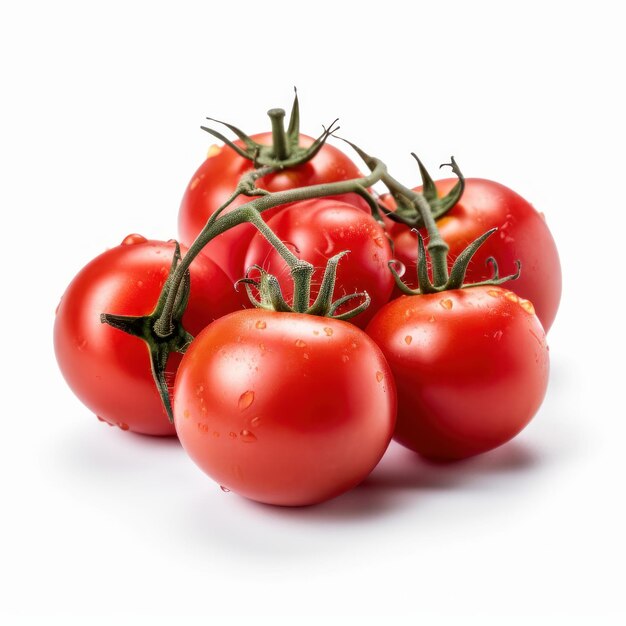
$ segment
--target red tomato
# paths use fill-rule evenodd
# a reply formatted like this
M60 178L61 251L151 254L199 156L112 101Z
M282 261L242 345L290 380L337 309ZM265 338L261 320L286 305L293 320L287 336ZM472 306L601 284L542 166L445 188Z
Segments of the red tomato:
M54 329L55 352L61 370L68 384L77 397L102 420L123 429L150 435L173 435L176 431L166 415L152 377L149 351L144 341L100 322L101 313L137 316L152 313L169 270L175 250L174 242L149 241L139 235L130 235L122 243L98 256L82 269L71 282L58 306ZM226 275L209 258L197 258L190 268L191 292L183 323L187 331L195 335L216 318L240 308L240 301ZM166 376L173 381L181 355L173 353L169 358Z
M193 341L180 366L174 392L174 411L176 428L182 445L199 467L225 489L264 503L293 506L314 504L335 497L361 482L377 464L387 447L394 429L396 402L394 381L381 351L367 335L353 325L338 320L308 315L248 309L222 318L209 326Z
M392 301L378 313L367 328L367 332L381 348L388 361L396 381L398 393L398 420L394 437L403 445L431 459L442 460L458 459L484 452L505 443L523 429L539 408L547 387L549 365L545 334L530 302L505 289L490 286L448 291L436 294L402 297Z
M520 259L522 266L520 278L507 285L521 297L531 301L546 331L551 327L557 312L561 293L561 274L559 258L556 246L542 214L536 211L530 203L509 188L492 181L468 178L466 182L465 190L459 202L436 222L443 238L450 247L449 257L450 265L466 246L489 229L497 226L498 230L483 244L470 262L466 276L466 282L478 282L491 277L491 268L487 263L488 257L494 257L498 263L501 277L516 273L515 261ZM395 244L394 257L406 265L407 271L403 278L410 286L415 287L410 281L414 279L417 254L416 234L407 226L394 223L390 232ZM445 195L458 180L447 179L435 182L440 195ZM385 202L393 209L393 200L387 196ZM427 241L427 233L422 229L422 234Z
M178 224L181 241L189 246L203 228L209 218L234 191L242 175L254 168L254 164L228 147L211 146L208 157L195 173L186 190L180 207ZM362 176L355 164L337 148L326 143L312 160L294 168L285 170L259 179L257 186L272 192L323 183L342 181ZM234 282L242 277L245 269L244 259L250 240L256 231L252 225L242 224L222 234L210 242L204 252L218 263ZM356 194L345 194L335 197L369 212L368 204ZM258 143L269 145L272 140L271 132L252 136ZM253 199L240 195L230 206L227 212ZM262 213L265 221L287 205L283 205ZM300 145L306 147L312 144L314 139L300 134Z
M334 295L335 299L347 294L366 291L372 299L368 309L351 320L362 329L380 308L388 301L395 282L387 264L392 258L391 248L384 230L370 215L350 205L332 198L322 198L292 204L267 221L268 225L273 231L298 257L311 263L321 272L331 257L346 249L350 252L339 262ZM278 253L258 231L253 237L245 259L245 268L257 264L278 277L285 298L290 302L293 294L293 285L287 264ZM312 289L311 304L318 291L319 279ZM357 300L346 307L351 309L358 304ZM315 274L320 280L322 274ZM347 310L339 308L339 313Z

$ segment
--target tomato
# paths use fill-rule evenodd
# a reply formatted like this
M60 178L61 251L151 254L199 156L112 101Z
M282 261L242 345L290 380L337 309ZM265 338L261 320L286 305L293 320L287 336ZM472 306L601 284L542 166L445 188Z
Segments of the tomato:
M149 351L144 341L101 322L100 315L106 313L134 316L148 315L153 310L169 271L175 248L174 242L149 241L139 235L130 235L118 246L108 250L88 263L70 283L57 309L54 331L54 346L60 368L68 384L77 397L103 421L126 430L152 435L174 435L176 430L167 417L151 374ZM240 300L226 275L209 258L196 258L190 268L191 290L188 304L182 324L191 335L199 332L214 319L240 308ZM172 381L181 358L180 354L171 354L165 376Z
M182 445L198 466L225 489L264 503L293 506L314 504L334 497L355 486L366 477L379 461L388 445L394 429L396 402L394 381L381 351L365 333L349 323L310 315L247 309L222 318L210 325L194 340L181 362L174 391L174 412L176 428Z
M372 299L368 309L351 320L360 327L364 327L377 311L388 301L394 286L394 281L388 265L392 257L391 248L384 231L371 215L333 198L323 198L294 203L267 221L269 227L298 257L311 263L321 272L331 257L346 249L350 252L339 263L334 294L335 300L346 294L366 291ZM287 264L260 232L252 238L245 260L245 268L256 264L278 277L284 297L290 302L293 294L293 285ZM312 288L311 304L318 291L319 279ZM358 301L347 307L352 309Z
M189 246L203 228L209 218L227 199L233 192L243 174L254 169L253 163L228 147L211 146L208 157L195 173L187 187L180 207L178 224L181 241ZM272 192L323 183L342 181L362 176L355 164L337 148L325 143L312 160L294 168L287 169L259 179L256 186ZM210 242L204 252L218 263L233 281L240 279L244 272L244 259L250 240L256 231L252 225L242 224L222 234ZM369 212L368 204L356 194L346 194L335 197ZM251 137L259 144L271 145L272 133L262 133ZM251 200L245 196L239 196L230 206L227 212ZM264 212L263 217L267 220L287 205L283 205ZM306 147L312 144L314 139L300 134L300 145Z
M450 265L466 246L489 229L497 227L498 231L485 242L474 256L468 268L466 282L479 282L491 277L491 268L487 261L489 257L496 258L501 276L511 275L516 272L516 260L520 259L522 266L520 278L506 286L515 291L519 296L532 302L538 316L547 332L553 323L559 304L561 292L561 274L559 258L555 243L542 214L536 211L524 198L505 186L489 180L468 178L465 182L465 190L459 202L436 222L443 238L450 247L449 258ZM417 255L416 234L407 226L395 222L390 231L395 247L395 258L404 263L408 270L403 278L411 286ZM456 183L455 178L435 182L439 195L445 195ZM385 202L390 208L394 207L393 200L386 196ZM422 230L422 235L427 239L426 232Z
M398 393L398 420L394 437L403 445L431 459L440 460L458 459L484 452L505 443L523 429L539 408L547 387L549 364L545 334L531 303L500 287L484 286L425 295L399 297L386 305L369 324L367 332L382 349L394 375Z

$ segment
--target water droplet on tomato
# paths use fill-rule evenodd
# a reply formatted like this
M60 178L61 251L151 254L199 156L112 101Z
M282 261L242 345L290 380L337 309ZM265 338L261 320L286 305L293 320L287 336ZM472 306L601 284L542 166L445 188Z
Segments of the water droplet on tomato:
M257 416L252 419L250 423L251 425L256 427L257 425L258 427L261 422L261 421L260 417Z
M342 361L345 363L349 361L349 356L345 354L343 355L342 356Z
M253 443L257 441L257 438L251 431L244 429L240 432L241 441L247 443Z
M249 407L253 403L254 399L254 391L248 390L241 395L238 401L238 408L243 411Z
M236 433L232 431L230 432L229 433L229 437L233 439L237 438L237 433Z
M333 329L329 327L324 327L324 331L326 335L330 337L331 336L333 335Z
M432 315L430 316L428 321L431 323L435 322L436 320L436 318Z
M146 238L139 234L130 234L123 239L120 245L131 245L143 243L148 242L147 238Z
M231 490L226 487L222 485L220 485L220 489L224 492L227 493L231 491Z
M306 346L307 344L302 340L301 339L297 339L295 342L296 347L301 348L307 347Z
M207 423L197 422L197 428L199 432L204 433L208 433L209 428Z
M405 336L404 340L407 345L410 345L413 339L412 336L408 335L406 336Z
M487 291L487 294L492 297L499 297L501 294L502 296L502 291L495 289L491 289Z
M503 332L502 330L498 330L493 333L493 338L497 341L498 341L502 338L503 334Z
M185 409L183 413L183 417L185 418L189 418L190 415L190 411L187 409Z
M384 241L383 238L379 236L380 237L375 237L373 240L376 246L380 247L381 249L384 245Z
M377 382L381 382L383 380L384 376L384 375L381 371L377 371L376 374L376 378Z
M85 339L80 339L78 340L77 341L77 347L79 351L83 351L86 348L87 344L87 340Z
M143 281L139 280L136 284L139 288L143 287L144 284Z
M199 396L204 392L204 385L202 384L198 384L196 387L196 395Z
M309 354L307 353L303 353L303 357L305 360L309 360Z
M448 310L452 309L453 305L453 303L451 299L447 298L440 301L440 304L443 308Z
M96 415L97 419L102 422L106 424L111 427L114 425L108 420L98 415Z
M265 329L267 325L265 321L261 320L258 320L255 325L256 328L259 329Z
M200 182L200 179L197 177L190 182L189 189L192 190L196 188Z
M117 425L121 430L125 431L129 430L129 425L123 422L118 422Z
M519 299L517 295L514 292L508 291L504 293L505 297L505 298L512 302L518 303Z
M530 314L534 314L535 310L533 304L528 300L520 299L519 302L520 306L527 312Z

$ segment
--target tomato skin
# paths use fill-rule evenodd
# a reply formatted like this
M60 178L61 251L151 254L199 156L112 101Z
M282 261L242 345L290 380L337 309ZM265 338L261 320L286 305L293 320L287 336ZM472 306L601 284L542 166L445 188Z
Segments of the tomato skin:
M178 225L181 241L189 246L203 228L209 218L232 194L243 174L254 169L254 164L227 146L220 147L212 146L208 156L193 176L184 194L179 211ZM289 169L261 178L257 182L258 187L273 192L317 184L347 180L363 176L355 164L337 148L326 143L313 159L297 167ZM243 277L244 270L244 258L250 241L256 230L252 225L242 224L222 234L210 242L203 252L217 262L233 282ZM335 197L369 213L368 204L356 194L344 194ZM263 133L251 136L253 140L265 145L271 145L272 133ZM238 196L225 213L253 199L245 196ZM263 212L265 221L288 205L282 205ZM307 147L315 140L305 135L300 135L300 146Z
M385 354L396 381L398 393L398 418L394 438L407 447L433 460L454 460L484 452L505 443L523 429L539 408L546 391L549 371L548 350L543 329L529 302L502 288L487 286L416 296L404 296L392 301L377 314L366 330Z
M392 257L391 247L383 228L368 214L334 198L321 198L292 204L267 221L268 225L279 238L300 258L312 263L316 269L313 282L311 304L317 294L322 275L329 258L346 249L350 252L339 261L334 294L335 300L347 294L367 291L371 299L369 307L350 321L363 329L377 311L388 301L395 284L388 265ZM293 295L293 284L287 264L261 233L256 233L252 239L245 258L245 268L257 264L278 277L284 297L290 303ZM348 310L360 303L358 299L346 306Z
M222 318L204 330L191 345L181 362L174 392L174 411L176 428L182 445L198 466L223 487L251 499L270 504L294 506L315 504L337 496L361 482L377 464L389 444L394 429L396 404L394 380L381 351L361 330L345 322L315 316L248 309Z
M466 283L483 281L491 276L491 267L486 263L489 257L496 258L501 276L511 275L516 272L515 261L520 259L522 266L520 278L506 285L521 297L532 302L547 333L555 318L561 297L561 273L559 257L555 242L546 224L544 216L522 197L504 185L484 179L468 178L463 195L458 203L436 222L443 238L450 247L449 258L450 265L467 245L488 230L495 227L499 229L479 249L470 263L466 276ZM406 226L394 223L390 231L395 247L395 257L406 265L408 271L403 278L413 287L417 254L416 234ZM435 182L439 195L444 195L457 183L456 179L446 179ZM386 196L385 204L393 209L393 200ZM425 230L421 230L422 235L427 238Z
M68 384L77 397L103 421L137 433L165 436L175 434L174 426L168 420L151 374L149 351L144 341L100 322L100 313L136 316L147 315L154 309L163 284L167 277L174 252L174 243L148 240L138 235L130 235L123 244L108 250L91 261L73 279L64 294L57 310L54 328L54 345L58 364ZM183 325L192 335L198 333L215 318L241 308L240 300L225 274L209 258L197 258L191 265L191 291L188 306L183 318ZM169 358L166 373L167 379L173 381L181 355L173 353Z

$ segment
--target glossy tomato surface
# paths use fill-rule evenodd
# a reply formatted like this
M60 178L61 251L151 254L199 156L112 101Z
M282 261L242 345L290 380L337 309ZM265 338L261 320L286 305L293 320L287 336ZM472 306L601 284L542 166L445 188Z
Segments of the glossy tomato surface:
M450 265L467 245L491 228L499 228L481 247L470 262L465 282L478 282L491 277L491 268L487 261L489 257L495 258L499 266L501 276L514 274L516 270L515 261L519 259L522 265L520 278L506 285L521 297L532 302L538 316L547 332L555 319L561 295L561 270L557 248L543 215L521 196L503 185L489 180L469 178L460 201L436 222L443 238L450 247L449 258ZM416 234L408 227L400 224L394 224L390 231L395 246L394 255L408 268L404 278L414 288L417 247ZM439 195L444 195L457 183L456 179L448 179L435 182ZM393 200L387 197L384 203L393 208ZM425 231L420 232L427 239Z
M189 246L203 228L210 217L234 191L242 175L254 168L253 163L227 146L211 146L208 156L196 172L187 187L180 206L178 224L181 241ZM257 187L271 191L282 191L298 187L346 180L362 176L355 164L344 154L332 145L325 143L313 159L297 167L260 178L257 182ZM250 240L256 231L252 225L241 224L212 240L204 250L227 274L234 281L242 278L244 271L244 259ZM369 206L356 194L345 194L335 197L369 212ZM271 145L272 133L262 133L251 137L260 144ZM230 206L227 212L249 201L248 197L240 196ZM267 220L287 205L265 211L262 216ZM314 139L301 134L300 145L304 147L310 146Z
M312 289L311 304L319 290L319 285L329 258L343 251L350 251L339 261L334 296L335 300L345 295L366 291L371 299L370 307L350 321L363 328L380 308L388 301L394 286L394 282L388 264L392 257L390 244L382 227L367 213L333 198L322 198L294 203L267 221L268 225L296 256L313 264L316 268ZM251 241L245 260L246 269L256 264L278 277L284 297L290 302L293 295L293 282L287 265L279 254L260 233L256 233ZM362 301L356 298L347 308L354 308ZM345 308L337 311L344 312Z
M168 274L174 253L174 243L148 240L138 235L130 235L121 245L108 250L94 259L79 272L67 288L57 310L54 331L54 346L60 368L68 384L77 397L103 421L126 430L152 435L172 435L176 432L166 415L152 377L149 351L144 341L100 322L101 313L137 316L152 313ZM228 278L210 259L198 257L191 266L191 293L182 324L194 336L216 318L241 308L240 300ZM168 381L173 382L180 355L172 354L169 358L166 375Z
M377 464L387 447L394 429L396 404L395 387L389 368L380 350L365 333L349 323L314 316L248 309L222 318L205 329L193 342L181 362L174 393L175 424L182 445L199 467L224 488L254 500L277 505L309 505L335 497L361 482Z
M477 287L430 295L404 296L392 301L378 313L366 331L382 349L393 372L398 392L398 420L394 437L403 445L431 459L450 460L463 458L487 451L508 441L524 428L540 407L547 387L549 363L545 334L530 302L519 298L515 293L498 287Z

